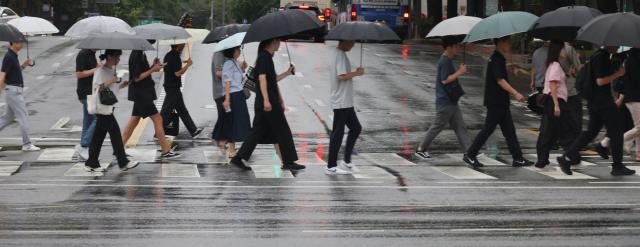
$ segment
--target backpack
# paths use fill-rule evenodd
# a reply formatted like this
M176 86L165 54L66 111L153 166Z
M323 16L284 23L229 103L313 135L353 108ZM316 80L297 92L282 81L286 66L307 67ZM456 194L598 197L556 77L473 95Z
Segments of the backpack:
M592 98L594 89L595 81L593 74L592 64L591 61L600 51L598 51L592 55L579 72L576 77L576 81L575 86L578 93L583 98L588 100Z

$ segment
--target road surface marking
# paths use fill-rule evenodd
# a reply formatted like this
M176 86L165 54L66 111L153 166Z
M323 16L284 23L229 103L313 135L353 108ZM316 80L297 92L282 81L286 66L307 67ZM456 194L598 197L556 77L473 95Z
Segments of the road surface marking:
M75 163L70 169L65 172L64 176L77 177L99 177L104 176L104 172L88 172L84 170L85 163ZM104 169L108 168L109 164L110 163L102 163L101 161L101 167L106 168Z
M624 181L606 181L600 182L601 181L597 182L589 182L589 184L640 184L640 182Z
M499 166L503 167L508 165L495 159L488 157L490 156L484 155L478 155L476 157L478 161L486 166ZM463 154L457 153L453 153L455 154L448 153L446 155L453 159L462 163L463 161Z
M150 233L167 234L191 234L195 233L206 234L227 233L233 233L233 231L225 230L155 230Z
M304 85L304 89L305 88L309 90L313 90L313 87L312 86L307 84L308 85Z
M62 64L58 62L57 62L53 64L52 63L52 67L56 68L60 66Z
M256 178L294 178L293 174L288 170L282 170L279 165L251 165L252 170Z
M525 169L550 177L556 179L568 180L583 179L598 179L585 174L573 171L573 175L567 175L563 172L561 171L560 167L550 167L548 166L547 168L541 169L533 167L525 167Z
M360 172L352 174L357 179L396 179L394 178L396 177L389 173L385 170L379 167L375 166L359 166Z
M314 100L317 105L321 107L325 107L326 105L324 102L318 99L316 99Z
M366 159L375 164L386 166L389 165L393 165L410 166L415 165L414 163L402 157L395 153L361 153L361 154L357 156L361 156Z
M126 149L126 153L134 157L134 159L140 162L151 163L156 161L157 150L155 149L144 149L128 148L130 149Z
M0 107L2 107L6 105L5 103L0 103Z
M203 108L206 109L217 109L217 106L215 105L204 105Z
M200 174L198 170L197 165L191 164L162 164L161 173L161 177L178 177L182 178L187 177L200 177Z
M450 231L455 232L487 232L506 231L532 231L535 229L533 228L468 228L466 229L450 229Z
M23 161L0 161L0 176L10 176L16 173L21 167L23 163Z
M295 75L295 77L303 78L304 76L305 75L301 72L299 72L297 71Z
M437 182L435 183L442 184L519 184L522 182L516 181L443 181L441 182Z
M229 161L226 155L222 154L218 148L216 146L215 150L207 150L203 151L203 152L205 159L205 163L208 164L225 164L229 162Z
M573 170L580 170L590 166L596 166L598 165L587 161L585 161L583 159L579 165L575 165L570 168ZM562 154L549 154L549 160L550 164L558 166L557 160L557 158L562 156ZM533 160L537 160L537 155L535 154L527 154L526 156L532 159Z
M68 53L64 56L69 57L70 57L74 55L74 53Z
M328 180L326 181L294 181L297 183L313 183L311 184L320 183L330 183L349 184L382 184L386 182L380 181L334 181Z
M48 180L40 180L38 181L45 182L102 182L111 183L115 181L111 180L104 180L86 179L87 180L79 179L52 179Z
M35 78L38 80L42 80L45 79L45 76L42 75Z
M45 149L40 155L37 160L39 162L72 162L73 160L73 155L75 154L75 150L72 148L67 149L63 148L52 148L50 149Z
M497 178L477 171L467 167L461 166L450 166L446 167L442 166L433 166L431 168L444 174L450 177L457 179L497 179Z
M68 117L62 117L49 129L52 130L63 130L63 126L65 126L70 120L70 118Z
M365 230L359 230L341 229L337 229L335 230L302 230L302 233L371 233L380 232L384 232L386 231L381 229Z
M171 180L152 180L152 182L156 182L165 183L163 182L170 183L237 183L240 181L231 180L227 180L209 181L189 181Z

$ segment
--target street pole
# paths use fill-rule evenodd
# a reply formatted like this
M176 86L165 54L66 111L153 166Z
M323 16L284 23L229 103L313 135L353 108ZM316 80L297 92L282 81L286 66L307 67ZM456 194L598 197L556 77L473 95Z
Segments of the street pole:
M210 30L212 31L214 28L214 0L211 0L211 6L210 21L211 25Z
M226 0L222 0L222 25L225 25L225 21L226 9Z

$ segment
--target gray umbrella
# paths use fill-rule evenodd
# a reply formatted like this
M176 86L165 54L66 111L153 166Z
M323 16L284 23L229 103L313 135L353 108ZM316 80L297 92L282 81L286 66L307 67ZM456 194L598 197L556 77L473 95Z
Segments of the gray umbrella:
M157 41L162 40L173 40L188 39L192 37L183 27L175 26L159 23L152 23L154 24L141 25L133 28L137 36L144 39ZM159 56L159 41L156 48L157 52L157 56Z
M145 39L138 37L134 35L116 32L109 33L102 33L92 36L83 39L75 48L82 49L90 49L105 50L109 49L128 50L154 50L154 47Z
M599 16L584 25L578 32L577 40L586 41L601 46L627 46L640 48L640 20L640 16L632 13L614 13Z
M26 39L24 35L15 27L9 24L4 23L0 23L0 41L17 42L26 42Z
M233 35L237 33L244 32L248 30L251 25L249 24L231 24L229 25L216 27L213 31L210 32L208 36L204 39L202 43L205 44L216 43Z
M545 40L558 40L572 42L575 38L579 29L594 18L602 14L599 10L583 6L568 6L546 13L539 18L531 27L528 32L535 38L539 38Z
M356 21L352 22L348 22L342 23L337 26L326 36L325 40L349 40L361 42L361 51L360 64L362 67L363 42L393 42L401 40L396 33L385 24L372 22L360 21Z

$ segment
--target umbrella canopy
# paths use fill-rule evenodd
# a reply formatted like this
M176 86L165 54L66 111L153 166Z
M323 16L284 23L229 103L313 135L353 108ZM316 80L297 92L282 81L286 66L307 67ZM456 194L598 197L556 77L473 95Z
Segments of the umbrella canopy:
M527 12L515 11L507 11L498 13L484 19L475 25L471 30L463 42L469 43L489 39L499 38L518 33L526 32L529 28L538 18L538 17Z
M245 32L249 29L250 25L251 24L231 24L229 25L217 27L212 31L209 34L203 41L202 43L207 44L220 42L220 41L229 37L237 33L244 32Z
M16 27L21 32L26 35L35 35L52 34L60 32L58 28L57 28L50 22L44 19L36 17L25 16L8 21L7 23Z
M483 20L477 17L465 16L458 16L443 21L436 25L429 33L425 38L442 38L448 36L466 36L476 24Z
M171 40L164 40L160 42L160 46L161 45L184 44L202 41L210 32L210 31L206 29L202 29L186 28L187 29L183 29L190 35L190 38L179 39Z
M324 38L327 40L341 40L364 41L364 42L373 41L381 42L388 41L399 41L400 39L397 34L386 25L380 23L361 21L354 21L352 22L345 22L338 25Z
M255 21L248 30L243 43L259 42L262 41L276 38L285 39L298 33L323 27L323 24L321 23L315 18L301 10L290 9L271 13L261 17Z
M232 48L234 48L242 45L242 42L245 37L246 33L247 32L242 32L233 35L219 42L213 52L217 52Z
M601 46L627 46L640 48L640 20L640 16L632 13L614 13L599 16L584 25L579 31L576 39L592 43Z
M575 40L578 30L583 26L594 18L602 14L599 10L583 6L567 6L544 14L533 24L529 30L529 33L535 38L539 38L545 40L558 40L570 42Z
M108 49L129 50L154 50L154 47L145 39L136 36L131 34L116 32L112 32L108 33L102 33L92 36L86 38L81 41L75 48L82 49L91 49L104 50Z
M24 35L15 27L11 25L4 23L0 23L0 41L17 42L26 42L26 39Z
M133 29L138 37L145 39L152 40L170 40L187 39L192 37L184 28L178 26L174 26L160 23L154 23L152 24L142 25L134 27Z
M135 34L135 32L127 23L120 19L114 17L106 16L96 16L83 19L75 23L65 34L65 36L75 38L84 38L93 35L101 33L119 32L120 33Z

